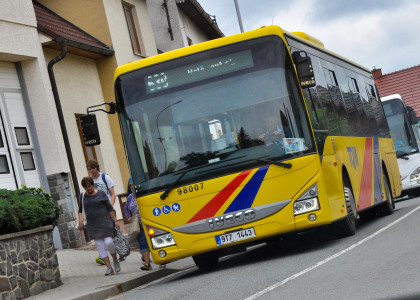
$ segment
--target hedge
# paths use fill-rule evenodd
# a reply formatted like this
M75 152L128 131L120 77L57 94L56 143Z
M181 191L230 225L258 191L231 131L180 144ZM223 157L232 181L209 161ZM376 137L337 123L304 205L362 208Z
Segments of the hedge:
M46 193L40 188L30 188L23 186L21 189L15 190L0 189L0 234L7 234L32 229L48 225L57 225L59 214L59 209L57 205L50 195Z

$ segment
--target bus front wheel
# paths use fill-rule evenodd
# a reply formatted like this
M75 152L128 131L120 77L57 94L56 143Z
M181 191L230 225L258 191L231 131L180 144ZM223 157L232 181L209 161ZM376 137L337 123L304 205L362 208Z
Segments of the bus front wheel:
M216 266L219 258L217 254L212 252L208 252L210 253L206 253L195 255L192 257L194 262L199 269L210 269Z
M347 212L347 216L343 219L339 221L335 230L338 237L343 237L350 236L354 235L356 231L357 215L355 200L351 188L345 183L343 188Z
M393 214L394 206L395 208L393 197L391 193L389 183L384 173L383 175L383 179L384 187L385 191L386 201L378 206L377 211L379 216L387 216Z

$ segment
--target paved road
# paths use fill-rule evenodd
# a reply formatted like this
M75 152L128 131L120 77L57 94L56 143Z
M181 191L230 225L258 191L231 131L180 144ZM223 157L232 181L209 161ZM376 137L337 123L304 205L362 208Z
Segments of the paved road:
M118 299L190 299L250 299L420 299L420 198L396 202L396 209L393 215L360 223L356 235L342 239L331 239L319 234L311 234L276 245L264 245L255 247L244 253L233 255L222 260L215 270L204 272L195 267L173 275L121 295Z

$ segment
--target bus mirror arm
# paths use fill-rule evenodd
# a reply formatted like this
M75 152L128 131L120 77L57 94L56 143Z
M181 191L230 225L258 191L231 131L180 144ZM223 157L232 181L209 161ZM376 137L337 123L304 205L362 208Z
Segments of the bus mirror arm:
M90 106L87 109L87 114L97 111L101 111L106 113L109 114L115 114L116 112L120 112L120 111L117 107L115 103L111 102L107 102L109 103L103 103L98 105ZM107 105L109 106L109 110L99 109L91 109L96 107L105 106L103 105Z

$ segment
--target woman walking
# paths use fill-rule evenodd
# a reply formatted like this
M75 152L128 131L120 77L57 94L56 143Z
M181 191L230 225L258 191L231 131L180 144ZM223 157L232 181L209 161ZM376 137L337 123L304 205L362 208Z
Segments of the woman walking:
M90 177L84 177L81 182L82 185L86 192L82 194L79 200L79 212L78 216L79 220L79 230L83 230L84 228L82 212L85 212L87 223L87 229L90 237L95 240L99 256L105 263L107 267L105 275L114 275L114 270L111 265L107 251L111 254L114 264L115 272L119 273L121 269L117 258L115 246L112 239L114 228L115 226L119 227L119 225L116 221L116 214L106 194L102 191L95 189L93 179Z
M127 201L124 210L129 223L132 223L133 217L136 213L140 224L140 229L141 229L140 233L138 237L138 241L141 255L142 255L142 261L145 263L141 267L142 270L152 270L150 255L150 251L142 225L139 211L137 203L135 197L135 191L134 193L133 183L130 178L129 184L129 188L131 192L127 198Z

